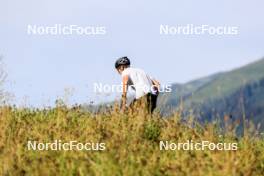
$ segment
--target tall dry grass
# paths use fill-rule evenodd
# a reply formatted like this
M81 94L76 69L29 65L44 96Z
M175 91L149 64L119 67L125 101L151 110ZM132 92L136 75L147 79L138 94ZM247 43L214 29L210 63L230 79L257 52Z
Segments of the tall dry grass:
M263 175L264 171L264 141L259 137L252 137L236 138L233 133L220 134L219 126L211 124L200 126L192 121L181 124L179 113L165 119L161 118L156 114L151 117L140 110L135 113L120 114L117 109L109 112L93 114L88 112L83 111L80 107L72 108L67 108L62 105L53 109L41 110L20 109L11 107L4 107L0 108L0 175L99 175L166 175ZM66 142L72 140L84 143L87 142L102 142L106 143L106 151L35 151L27 149L27 140L34 140L44 142L52 142L57 139ZM160 140L175 142L184 142L187 140L191 140L199 142L203 140L208 140L212 142L238 142L238 151L199 151L195 150L185 151L160 150L159 143Z

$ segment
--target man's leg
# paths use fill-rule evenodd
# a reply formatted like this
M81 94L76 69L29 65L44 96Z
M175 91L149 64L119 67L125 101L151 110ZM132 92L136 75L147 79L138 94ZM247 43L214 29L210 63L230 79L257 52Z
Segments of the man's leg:
M151 112L152 114L155 108L156 108L158 95L151 94L150 98L151 97L150 105L151 103L151 107L150 110L151 108Z
M133 112L137 112L138 110L142 109L147 111L147 113L152 113L156 107L157 99L157 95L154 95L150 93L148 93L148 94L138 99L136 99L131 103L129 107L130 107L130 108Z

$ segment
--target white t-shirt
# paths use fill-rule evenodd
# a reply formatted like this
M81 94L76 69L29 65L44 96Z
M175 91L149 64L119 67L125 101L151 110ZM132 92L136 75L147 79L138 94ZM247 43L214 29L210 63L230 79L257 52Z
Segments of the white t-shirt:
M130 86L135 90L136 98L137 99L138 99L143 96L149 93L151 93L155 94L155 93L152 88L153 85L152 82L151 78L141 69L135 68L129 68L131 67L127 68L122 72L122 79L124 76L128 76L129 77L128 84Z

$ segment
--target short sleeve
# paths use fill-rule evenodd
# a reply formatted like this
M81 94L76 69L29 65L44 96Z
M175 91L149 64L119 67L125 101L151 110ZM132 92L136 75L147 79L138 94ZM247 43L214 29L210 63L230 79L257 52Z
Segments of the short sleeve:
M126 69L122 72L122 77L129 75L129 71L130 70Z

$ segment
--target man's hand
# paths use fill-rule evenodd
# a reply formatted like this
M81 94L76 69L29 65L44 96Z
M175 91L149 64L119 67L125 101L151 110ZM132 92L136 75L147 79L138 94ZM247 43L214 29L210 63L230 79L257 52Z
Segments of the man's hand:
M154 87L154 88L158 95L160 89L160 85L159 81L158 81L154 79L152 79L152 83Z

